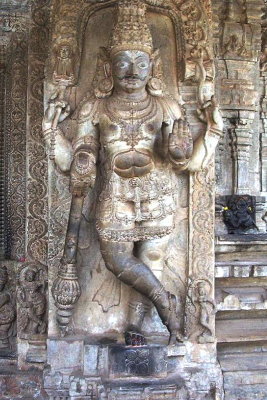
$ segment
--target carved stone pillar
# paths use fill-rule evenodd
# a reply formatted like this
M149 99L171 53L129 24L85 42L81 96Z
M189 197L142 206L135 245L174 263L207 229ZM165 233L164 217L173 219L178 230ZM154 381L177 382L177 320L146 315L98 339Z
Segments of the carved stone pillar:
M261 138L261 189L263 192L267 192L267 116L265 112L264 114L264 118L262 118L263 124L263 130Z
M257 196L256 199L256 225L259 231L260 232L265 233L266 231L266 222L264 218L264 216L266 209L266 197L262 196Z
M46 276L47 240L47 179L47 163L45 149L41 136L41 128L43 108L43 98L42 94L44 71L44 63L47 56L49 8L49 0L37 0L32 6L31 11L32 23L26 25L29 30L24 52L28 55L27 74L25 78L27 85L27 94L23 98L27 105L28 117L26 121L26 157L24 156L27 177L26 186L26 215L23 220L27 219L26 232L26 242L23 247L27 264L18 266L17 272L18 284L18 296L25 277L25 271L30 263L32 276L28 278L28 293L32 290L32 294L28 296L28 305L24 303L25 308L36 306L36 310L32 315L32 319L38 321L38 327L30 327L31 323L24 327L25 318L24 307L20 307L19 312L20 316L19 337L18 342L19 354L18 363L20 368L28 369L33 366L42 369L46 356L45 348L46 344L47 321L46 306ZM35 296L40 305L35 304ZM15 149L20 150L19 143ZM25 129L22 134L25 140ZM24 81L20 75L20 81Z
M267 72L261 72L262 76L261 78L263 91L261 101L261 119L262 123L261 142L261 191L263 192L267 192Z
M6 254L6 239L7 235L6 214L6 204L5 191L6 187L5 170L5 152L6 148L5 143L4 115L5 105L6 74L6 46L0 44L0 260L4 259Z
M254 113L250 111L249 115L250 119L241 118L235 122L235 127L231 130L233 166L233 184L234 194L250 194L250 178L249 171L250 155L250 151L252 136L251 127L250 125L253 120Z
M214 202L215 196L214 173L214 164L212 161L207 168L199 172L190 174L190 186L189 235L189 296L187 302L187 323L186 332L190 339L194 342L202 344L215 342L215 335L214 331L215 325L215 306L213 302L214 292L214 232L215 206ZM206 326L202 324L203 320L203 307L207 306L206 311ZM202 296L205 297L206 304L202 304Z

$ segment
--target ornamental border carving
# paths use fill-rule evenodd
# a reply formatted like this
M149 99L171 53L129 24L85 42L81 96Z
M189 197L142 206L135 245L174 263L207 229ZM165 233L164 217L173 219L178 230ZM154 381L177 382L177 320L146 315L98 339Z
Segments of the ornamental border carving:
M11 66L11 83L9 116L6 118L10 120L10 125L7 134L8 147L9 153L7 162L9 171L8 188L8 210L9 230L11 234L10 240L11 258L18 259L25 257L25 236L26 206L26 138L25 134L26 128L27 102L27 72L28 64L27 51L28 43L26 34L14 33L11 38L10 49L11 53L9 63Z
M189 337L194 340L198 339L201 332L201 327L199 321L199 315L200 311L199 307L194 300L192 292L196 281L202 280L208 283L211 289L209 294L213 296L214 292L214 262L215 264L214 247L215 193L215 180L214 162L212 161L206 168L198 172L190 174L190 194L189 217L189 265L188 288L188 295L186 303L186 332ZM214 329L215 317L211 318L211 323L212 329Z
M30 31L29 52L29 71L28 94L28 111L29 117L28 121L27 138L28 177L27 184L27 217L28 221L27 228L27 255L30 260L35 260L46 264L47 252L47 242L48 222L47 212L48 208L47 185L47 159L45 149L41 134L41 129L43 110L43 89L44 67L48 52L49 22L49 10L50 0L36 0L32 6L32 20L33 24Z

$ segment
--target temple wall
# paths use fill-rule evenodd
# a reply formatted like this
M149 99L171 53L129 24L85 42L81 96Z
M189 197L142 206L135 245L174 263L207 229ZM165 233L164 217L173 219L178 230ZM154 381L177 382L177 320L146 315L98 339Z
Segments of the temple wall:
M98 188L85 200L80 231L77 272L82 294L75 304L70 318L68 335L62 338L52 291L63 252L71 199L68 176L55 167L42 136L42 119L51 97L58 87L53 78L57 54L55 50L66 33L75 51L74 81L66 85L64 95L74 112L70 119L60 125L66 138L73 139L77 123L77 106L90 92L94 77L99 46L106 46L113 26L115 1L65 0L58 1L44 0L27 1L5 0L0 6L0 257L1 275L9 276L0 292L0 399L50 399L82 400L115 399L246 400L267 398L266 351L267 307L267 101L267 0L225 0L147 1L148 21L155 47L160 49L164 80L168 93L179 102L183 101L185 111L194 140L206 129L197 112L200 107L198 74L199 66L205 70L204 94L210 99L213 84L224 124L223 134L219 140L214 159L199 172L184 172L173 177L177 193L176 226L166 253L162 283L181 298L179 311L185 340L172 348L166 345L167 331L154 309L144 320L144 330L153 346L145 348L145 359L151 369L142 376L133 367L116 367L128 354L124 347L116 347L117 342L121 345L131 291L108 271L101 256L94 222ZM199 281L204 284L207 297L213 299L217 309L209 304L204 314L198 291ZM204 330L200 313L207 317L211 333L209 340L202 340ZM204 59L194 54L192 42L206 50ZM154 346L154 336L160 339L160 346ZM199 36L199 26L209 35ZM38 318L37 323L30 313L31 307Z

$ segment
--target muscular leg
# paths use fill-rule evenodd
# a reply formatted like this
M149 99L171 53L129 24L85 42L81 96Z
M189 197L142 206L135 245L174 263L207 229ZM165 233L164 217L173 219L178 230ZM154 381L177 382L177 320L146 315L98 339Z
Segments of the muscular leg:
M179 328L174 308L174 300L164 288L160 282L147 265L142 262L133 255L133 243L127 242L111 242L100 240L100 247L102 255L108 269L112 272L123 282L133 288L138 292L146 297L153 302L163 322L167 327L171 334L171 343L176 339L176 334Z
M168 296L162 285L149 268L148 266L143 263L133 255L133 243L129 242L111 242L100 240L100 247L102 255L108 269L112 272L123 282L136 290L150 299L155 304L160 296L162 308L168 308L169 305Z
M137 242L137 250L138 258L144 263L149 266L149 267L157 278L161 281L162 279L162 274L164 266L164 262L166 250L169 240L169 235L168 235L158 239L147 240L142 242Z
M162 274L164 266L164 262L166 249L169 241L169 235L162 238L149 240L144 241L136 243L136 252L138 257L142 262L148 266L153 273L158 279L160 282L162 279ZM143 320L146 312L152 307L152 303L144 296L142 296L136 292L131 297L129 318L130 324L137 320L138 316L138 312L141 308L144 310L143 317L138 319L138 329L141 331Z

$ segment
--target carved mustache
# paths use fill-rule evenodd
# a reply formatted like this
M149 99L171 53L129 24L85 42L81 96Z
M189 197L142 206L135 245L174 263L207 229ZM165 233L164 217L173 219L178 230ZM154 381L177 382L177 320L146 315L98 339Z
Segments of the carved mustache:
M143 81L147 78L145 77L141 77L137 74L131 74L126 75L122 77L118 77L119 80L130 79L139 80Z

